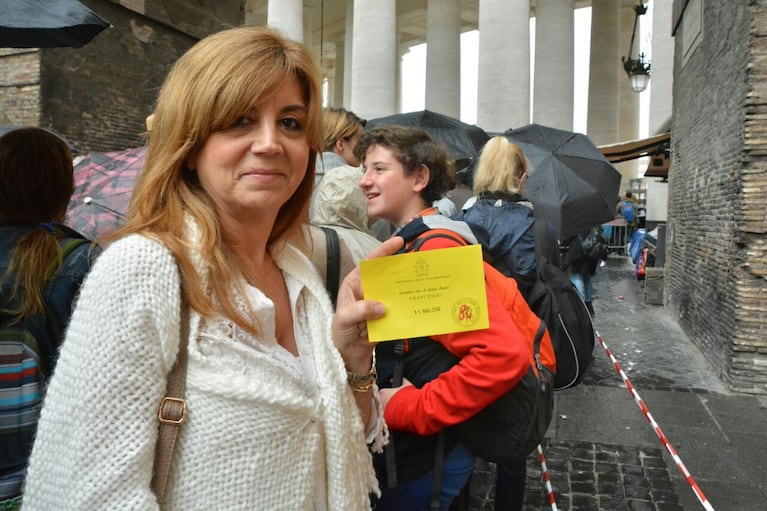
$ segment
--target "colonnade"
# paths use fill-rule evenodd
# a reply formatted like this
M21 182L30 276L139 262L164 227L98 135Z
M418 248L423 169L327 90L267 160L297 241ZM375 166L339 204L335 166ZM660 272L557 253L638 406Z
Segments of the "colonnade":
M479 0L477 27L479 36L477 124L490 132L499 132L533 122L569 130L573 129L574 47L574 12L577 0L535 0L536 17L534 72L531 88L530 0ZM335 64L329 76L330 103L347 107L368 119L397 113L400 65L403 49L398 43L397 0L333 0L347 3L344 36L335 40ZM640 0L591 0L592 10L587 134L598 145L638 138L639 95L630 90L620 57L626 55L634 21L634 5ZM425 40L427 44L426 85L426 108L459 118L460 113L460 37L462 22L462 0L426 0ZM269 0L267 24L280 28L296 39L303 40L306 5L312 4L312 0ZM671 0L653 0L663 10L671 6ZM667 108L670 116L670 87ZM671 75L670 64L665 72Z

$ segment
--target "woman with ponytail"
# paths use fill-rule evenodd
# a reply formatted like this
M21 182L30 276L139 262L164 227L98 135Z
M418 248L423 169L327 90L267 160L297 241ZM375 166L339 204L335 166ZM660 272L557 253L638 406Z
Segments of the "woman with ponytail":
M3 397L0 401L0 508L12 509L20 503L19 496L38 416L45 382L52 372L60 345L80 286L98 252L97 248L76 232L62 224L74 185L72 158L65 142L54 134L40 128L20 128L7 133L0 140L0 369Z

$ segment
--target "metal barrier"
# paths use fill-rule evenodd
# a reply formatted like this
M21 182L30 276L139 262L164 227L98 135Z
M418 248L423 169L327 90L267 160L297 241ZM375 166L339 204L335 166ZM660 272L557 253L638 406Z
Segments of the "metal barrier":
M608 240L608 252L623 255L627 254L627 246L630 241L628 233L628 225L622 216L618 216L612 221L602 225L603 232Z

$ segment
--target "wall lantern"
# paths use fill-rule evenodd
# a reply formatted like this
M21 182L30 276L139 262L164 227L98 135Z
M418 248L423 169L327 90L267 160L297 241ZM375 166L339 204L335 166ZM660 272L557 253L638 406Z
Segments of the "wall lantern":
M635 17L631 39L629 48L628 57L622 57L623 66L629 78L630 85L633 91L639 93L646 89L650 79L650 63L646 61L646 57L644 53L640 53L637 59L631 59L639 17L647 12L647 6L642 4L640 0L640 4L634 6Z

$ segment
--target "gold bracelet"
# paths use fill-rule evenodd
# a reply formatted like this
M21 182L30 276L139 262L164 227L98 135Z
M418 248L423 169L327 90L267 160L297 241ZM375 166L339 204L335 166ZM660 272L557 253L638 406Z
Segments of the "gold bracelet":
M370 372L363 374L354 373L347 370L347 380L353 392L367 392L372 389L376 382L377 376L375 351L374 349L373 354L371 368Z

